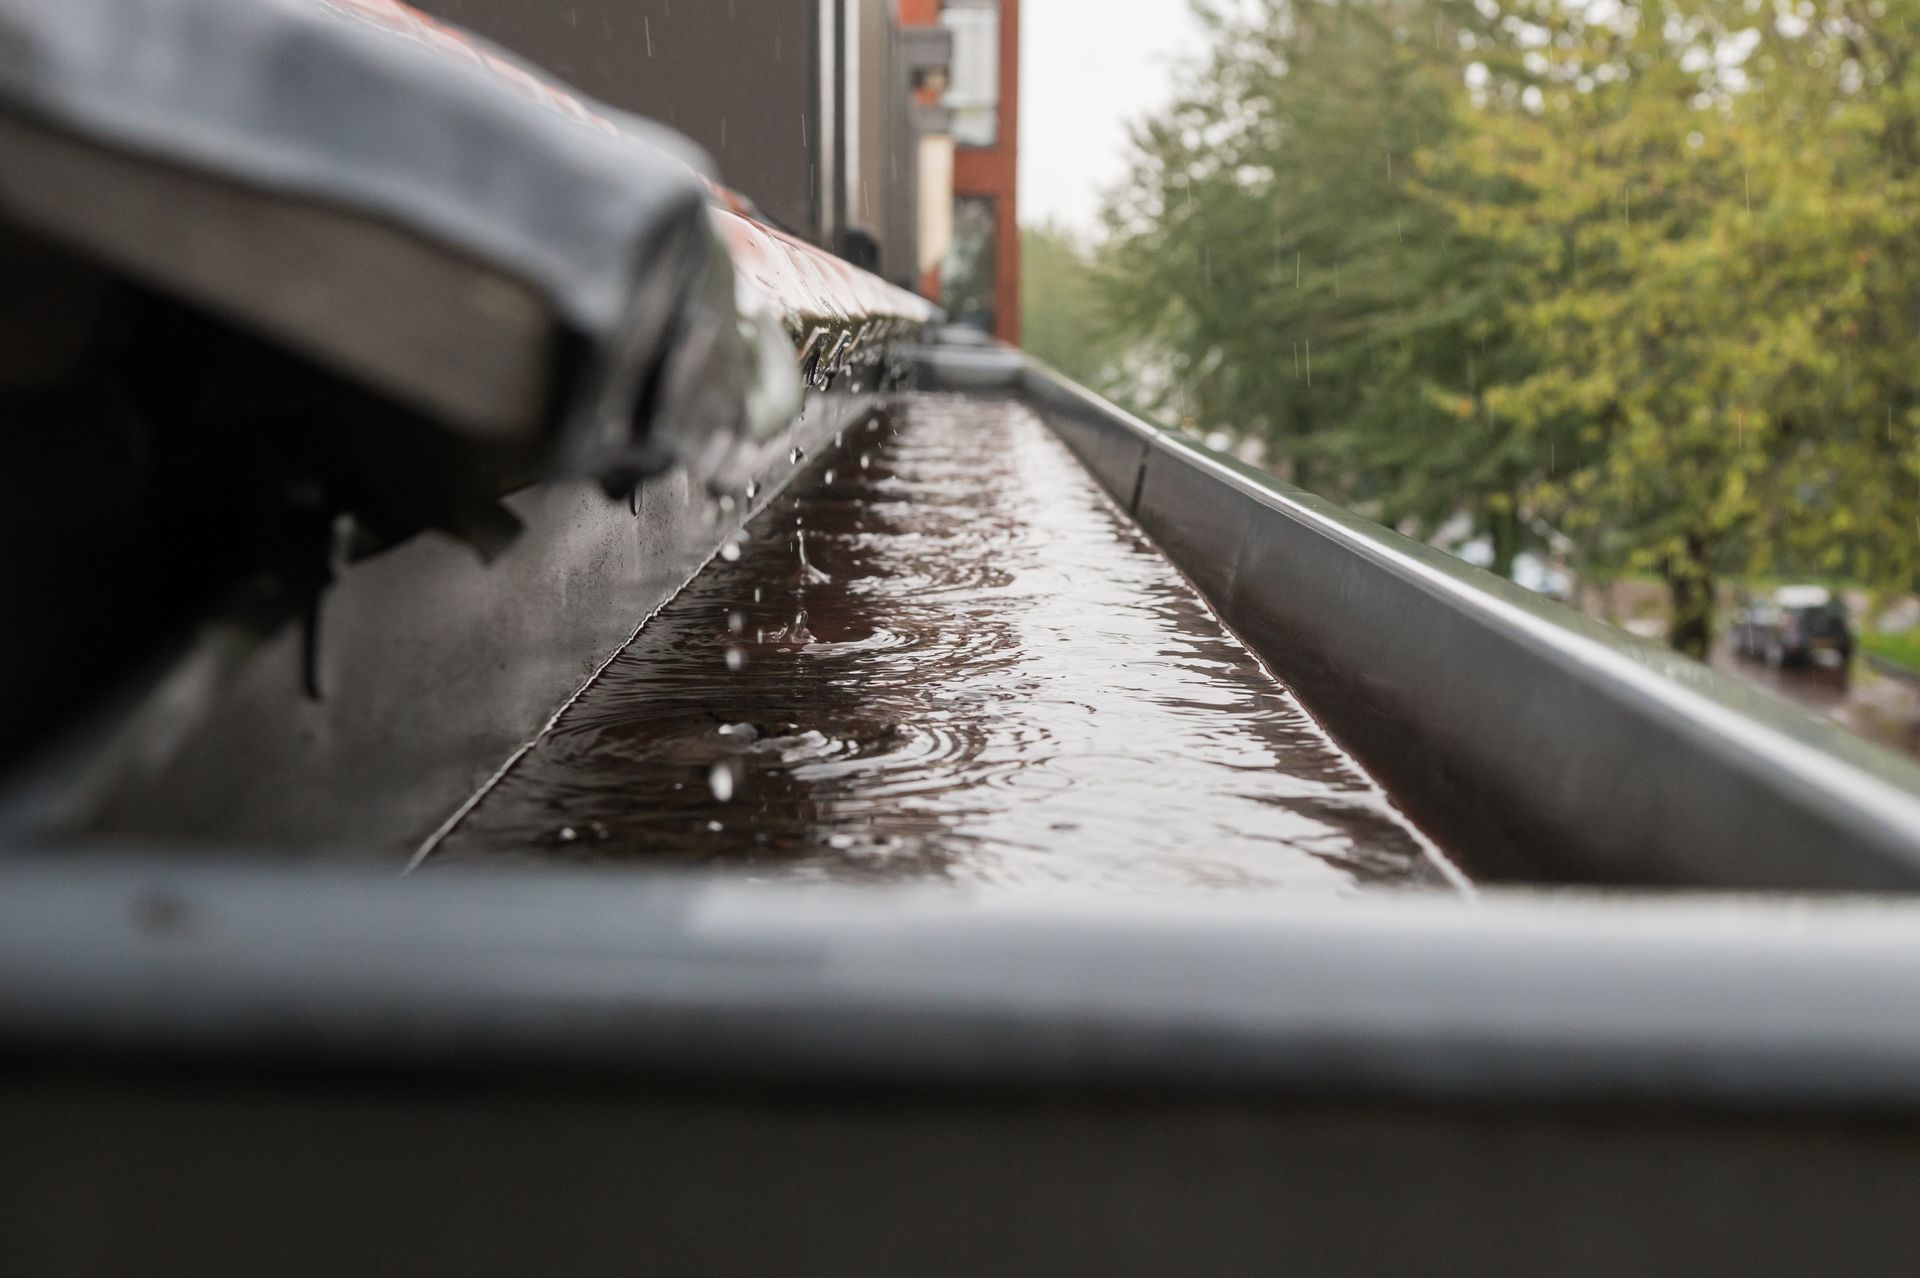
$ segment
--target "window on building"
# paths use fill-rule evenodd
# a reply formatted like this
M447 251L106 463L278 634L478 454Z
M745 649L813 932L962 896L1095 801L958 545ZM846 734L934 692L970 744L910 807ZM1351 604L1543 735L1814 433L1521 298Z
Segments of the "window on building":
M942 268L941 303L955 322L989 332L995 330L997 222L995 201L990 198L964 196L955 199L951 246Z
M999 45L1000 37L998 0L947 0L942 11L942 23L951 31L953 40L951 80L945 101L952 113L952 130L955 143L962 146L989 147L996 144L999 89Z

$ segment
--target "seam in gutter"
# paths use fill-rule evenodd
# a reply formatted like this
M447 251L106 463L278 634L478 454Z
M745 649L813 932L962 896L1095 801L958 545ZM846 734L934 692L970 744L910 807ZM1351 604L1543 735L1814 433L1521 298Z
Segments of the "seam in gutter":
M1145 482L1149 449L1143 445L1137 466L1131 493L1126 508L1128 514L1137 523L1139 509Z

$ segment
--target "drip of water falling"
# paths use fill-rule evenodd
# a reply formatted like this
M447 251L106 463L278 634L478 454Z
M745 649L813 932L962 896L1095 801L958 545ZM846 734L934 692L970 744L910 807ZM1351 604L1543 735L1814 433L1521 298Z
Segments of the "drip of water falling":
M746 653L742 648L731 646L726 649L724 658L727 669L731 672L737 673L744 669L747 663Z
M808 560L806 549L806 540L804 531L796 530L795 545L798 561L797 579L803 584L826 584L833 580L830 575L814 567Z
M736 785L732 765L727 761L715 761L709 771L709 788L716 801L723 803L730 802L735 794Z

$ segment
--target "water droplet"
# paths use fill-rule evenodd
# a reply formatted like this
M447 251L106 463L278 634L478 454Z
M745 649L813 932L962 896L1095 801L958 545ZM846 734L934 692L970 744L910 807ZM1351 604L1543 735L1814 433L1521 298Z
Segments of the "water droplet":
M705 828L710 832L718 833L725 829L724 825L719 820L709 820L706 824Z
M835 480L836 472L830 468L824 472L824 484L831 485Z
M578 840L578 831L573 827L567 826L560 829L557 836L560 842L569 843Z
M756 497L759 491L759 486L756 480L749 479L745 486L745 495L749 501Z
M718 507L722 514L731 514L736 506L736 500L729 494L721 494L718 499Z
M747 660L745 651L737 647L729 647L725 653L725 663L729 671L736 673L744 669Z
M729 632L739 634L744 628L744 614L738 611L733 611L728 614L727 625Z
M806 459L807 454L804 450L796 446L791 449L787 458L791 464L797 465Z
M753 600L756 604L762 601L762 587L756 586L753 591Z
M714 797L718 802L725 803L730 802L735 792L735 778L731 764L725 760L714 762L709 772L709 786Z
M855 840L852 836L844 834L835 834L829 837L828 842L831 847L838 850L844 850L853 846Z
M737 562L741 557L741 550L738 542L730 539L722 544L719 552L722 559L728 562Z
M863 453L860 457L859 462L862 470L868 469L870 461L870 455Z

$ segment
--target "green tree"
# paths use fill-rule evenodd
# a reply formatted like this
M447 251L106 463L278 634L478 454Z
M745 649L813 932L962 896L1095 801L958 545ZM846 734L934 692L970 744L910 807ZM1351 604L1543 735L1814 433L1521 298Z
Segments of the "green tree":
M1898 367L1910 361L1916 294L1897 264L1911 248L1918 207L1897 119L1910 119L1912 87L1893 71L1861 72L1862 28L1844 17L1806 29L1757 22L1744 4L1697 0L1608 11L1607 20L1542 4L1533 11L1539 35L1529 110L1479 113L1453 156L1465 169L1513 188L1513 199L1449 204L1464 233L1486 237L1527 263L1537 286L1510 309L1515 332L1534 354L1533 371L1489 392L1491 408L1522 430L1569 443L1562 470L1529 488L1525 499L1568 527L1617 547L1625 564L1657 570L1669 586L1673 646L1703 656L1711 642L1715 576L1788 563L1910 584L1913 574L1914 460L1911 393Z
M1509 283L1488 242L1468 238L1432 192L1421 161L1467 119L1467 48L1493 44L1499 26L1468 4L1387 0L1267 0L1228 12L1204 11L1214 50L1172 107L1137 130L1131 174L1110 208L1103 281L1115 321L1155 353L1164 373L1152 408L1199 426L1262 439L1296 481L1351 502L1385 520L1427 530L1463 509L1494 534L1496 568L1505 573L1519 544L1519 494L1538 465L1529 441L1491 414L1485 390L1519 373L1501 298ZM1461 182L1486 182L1477 170L1458 170Z
M1712 641L1714 585L1722 575L1786 571L1853 578L1887 591L1920 586L1920 392L1913 375L1920 320L1920 0L1650 0L1610 7L1559 0L1263 0L1208 14L1214 49L1175 104L1137 131L1131 176L1113 201L1099 275L1112 320L1147 357L1143 396L1164 413L1266 440L1298 481L1417 530L1465 510L1491 535L1504 571L1526 525L1542 517L1575 536L1591 571L1655 570L1669 587L1672 643L1700 655Z
M1113 341L1104 314L1092 251L1067 228L1051 223L1021 228L1021 261L1022 337L1025 350L1072 378L1096 389L1107 389L1112 382Z

